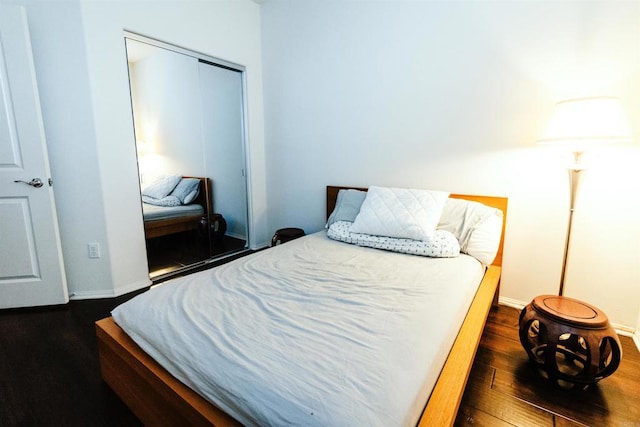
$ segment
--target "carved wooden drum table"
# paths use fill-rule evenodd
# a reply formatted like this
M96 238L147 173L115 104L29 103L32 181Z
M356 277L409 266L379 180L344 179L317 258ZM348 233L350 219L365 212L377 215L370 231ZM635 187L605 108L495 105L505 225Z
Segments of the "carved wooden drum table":
M563 388L585 389L611 374L618 368L622 355L620 342L616 333L609 323L607 316L599 309L582 301L557 295L542 295L537 297L520 312L519 333L520 340L530 359L537 368L540 374L554 384Z

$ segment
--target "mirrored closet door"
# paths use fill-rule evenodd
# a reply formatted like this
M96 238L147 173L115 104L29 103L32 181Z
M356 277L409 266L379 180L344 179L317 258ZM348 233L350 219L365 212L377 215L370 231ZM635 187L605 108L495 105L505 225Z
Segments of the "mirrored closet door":
M245 250L249 247L248 213L245 159L243 73L242 67L133 34L128 34L125 38L129 71L129 75L146 243L150 275L154 280L169 276L209 261Z

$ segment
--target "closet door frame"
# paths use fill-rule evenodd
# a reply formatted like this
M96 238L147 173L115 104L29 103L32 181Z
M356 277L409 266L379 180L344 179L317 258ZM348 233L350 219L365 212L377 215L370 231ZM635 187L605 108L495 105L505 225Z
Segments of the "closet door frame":
M241 131L242 145L242 173L243 185L245 192L245 202L246 210L245 214L246 230L246 242L244 251L250 250L252 242L251 239L252 231L252 201L250 196L251 192L251 173L249 167L248 132L248 122L247 107L248 103L247 94L247 90L246 67L242 65L190 49L137 33L126 30L124 32L125 52L126 50L126 40L128 39L171 51L194 58L198 61L235 71L240 73L241 79L241 115L242 127ZM234 252L205 260L205 263L222 259L235 255L240 252ZM213 183L215 193L215 179ZM196 267L200 264L198 264L192 267Z

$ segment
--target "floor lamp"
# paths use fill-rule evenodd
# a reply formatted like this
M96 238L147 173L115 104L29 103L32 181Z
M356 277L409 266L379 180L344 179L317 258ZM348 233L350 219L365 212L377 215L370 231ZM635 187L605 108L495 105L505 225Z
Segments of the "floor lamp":
M563 296L566 279L565 275L570 244L576 197L584 167L582 159L584 151L590 147L598 144L631 141L631 134L620 101L613 97L590 97L562 101L557 103L551 119L538 143L562 145L570 148L575 160L569 168L570 208L558 295L542 295L537 297L521 311L519 321L519 338L530 360L542 376L558 387L576 389L586 389L614 372L619 365L622 355L620 342L605 313L588 303Z
M560 145L571 149L575 160L569 167L570 203L567 233L565 243L559 289L559 295L563 296L565 284L565 276L571 236L576 197L579 190L582 173L585 169L582 159L584 151L596 145L623 142L631 142L631 133L621 104L618 98L606 96L564 100L557 103L549 124L538 142L542 144L549 144Z

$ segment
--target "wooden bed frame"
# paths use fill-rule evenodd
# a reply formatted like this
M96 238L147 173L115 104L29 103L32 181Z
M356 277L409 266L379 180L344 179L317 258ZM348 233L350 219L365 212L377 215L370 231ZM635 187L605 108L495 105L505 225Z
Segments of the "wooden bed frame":
M184 177L187 178L195 178L200 180L200 192L192 204L200 204L204 209L203 213L172 218L167 219L144 221L145 238L149 239L177 233L194 230L207 230L210 223L212 208L212 199L211 182L209 178L205 177Z
M109 317L96 322L96 328L102 377L106 382L145 425L166 425L219 426L238 425L237 421L210 403L171 375L148 355ZM507 208L507 198L498 197L451 195L451 197L478 201L504 211L502 236L498 253L494 262L487 270L467 314L418 424L419 427L446 426L453 425L490 308L496 298L501 272L502 257ZM332 212L338 191L342 188L354 188L327 186L327 216Z

